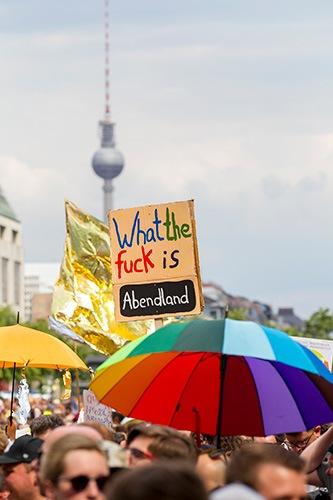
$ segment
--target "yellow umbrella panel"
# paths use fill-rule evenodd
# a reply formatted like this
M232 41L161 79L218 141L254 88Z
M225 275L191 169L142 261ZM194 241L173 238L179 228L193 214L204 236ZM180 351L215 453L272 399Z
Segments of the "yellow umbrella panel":
M49 334L17 324L18 325L0 327L0 368L20 367L60 369L79 369L88 370L88 368L75 352L68 347L64 342Z
M79 369L88 370L88 368L82 360L63 342L50 334L16 324L17 325L0 327L0 368L13 368L13 375L10 410L10 425L12 425L12 419L14 391L15 372L16 368L28 367L33 368L66 369Z

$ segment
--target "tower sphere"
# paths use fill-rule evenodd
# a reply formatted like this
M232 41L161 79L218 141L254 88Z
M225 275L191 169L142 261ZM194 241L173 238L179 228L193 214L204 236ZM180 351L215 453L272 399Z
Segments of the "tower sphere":
M92 159L92 165L95 172L101 178L110 180L118 176L122 171L124 167L124 156L120 151L113 147L102 147L98 150L97 150Z

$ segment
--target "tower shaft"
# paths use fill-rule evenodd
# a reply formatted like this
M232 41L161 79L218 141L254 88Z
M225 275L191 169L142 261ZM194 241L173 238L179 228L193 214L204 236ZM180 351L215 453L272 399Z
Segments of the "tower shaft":
M103 187L104 197L104 219L106 223L107 221L107 215L108 211L113 209L113 189L114 191L113 183L112 179L106 179L105 178Z
M124 165L124 158L122 154L116 147L114 135L114 124L111 120L110 91L110 60L109 53L110 49L109 40L109 0L104 0L104 41L105 57L104 80L105 91L104 102L104 119L99 122L101 143L100 148L94 155L92 161L93 168L96 174L104 180L103 187L103 218L106 219L108 211L113 208L113 179L118 176L122 172Z

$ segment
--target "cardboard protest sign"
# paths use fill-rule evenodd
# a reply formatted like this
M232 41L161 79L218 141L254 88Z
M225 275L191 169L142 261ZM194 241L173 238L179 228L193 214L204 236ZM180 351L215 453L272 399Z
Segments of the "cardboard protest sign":
M104 405L100 403L95 396L92 391L88 390L84 390L83 393L84 420L84 422L92 421L101 423L102 424L109 428L112 426L112 412L111 408Z
M117 321L127 321L135 319L164 317L175 315L190 315L199 314L203 307L194 211L194 202L190 201L177 202L110 211L108 215L111 241L111 256L112 276L115 305L115 313Z
M312 351L325 365L332 372L333 364L333 341L331 340L310 338L304 337L291 337L296 341L303 345Z

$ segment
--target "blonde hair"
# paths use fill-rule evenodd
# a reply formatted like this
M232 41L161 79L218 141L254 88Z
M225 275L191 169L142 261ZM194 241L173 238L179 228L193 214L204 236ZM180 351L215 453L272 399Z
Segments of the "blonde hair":
M45 455L43 455L41 460L40 475L42 482L49 481L55 485L64 470L64 464L66 456L70 451L79 450L95 451L101 454L106 459L106 454L100 447L97 442L84 435L78 434L73 434L68 436L64 436L58 439L50 448Z

